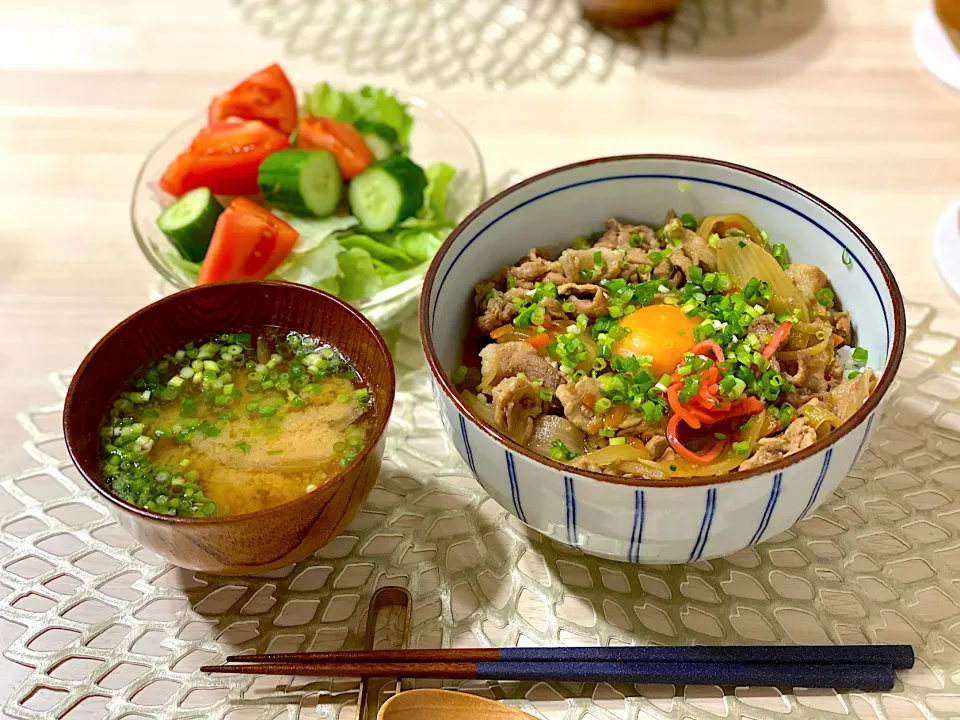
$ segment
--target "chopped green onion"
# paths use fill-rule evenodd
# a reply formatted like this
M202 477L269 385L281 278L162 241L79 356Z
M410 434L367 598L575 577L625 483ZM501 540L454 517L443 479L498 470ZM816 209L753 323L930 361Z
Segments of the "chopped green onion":
M830 288L824 287L819 290L816 295L816 299L819 304L825 307L829 306L834 301L834 293Z
M598 399L595 404L594 407L595 412L600 413L605 413L611 408L612 404L611 399L603 397Z
M626 444L626 438L622 437L614 437L609 439L609 444L613 446Z
M542 401L547 402L552 402L554 395L552 391L545 389L541 389L539 392L539 396Z
M611 438L615 437L615 431L610 428L602 428L597 432L601 437Z
M236 443L235 447L239 449L245 454L249 453L251 447L249 443L242 441Z
M570 460L578 456L578 454L572 451L560 440L556 440L551 444L550 453L550 457L555 460L559 461L564 460Z
M561 304L561 309L566 313L572 313L576 311L576 303L568 301Z
M684 213L680 219L682 225L686 228L690 230L697 230L697 221L694 215L688 213Z
M781 243L773 244L772 251L772 255L782 267L786 267L789 265L789 261L786 246Z
M749 455L751 448L750 443L746 441L740 442L734 442L732 447L735 454L742 455Z
M841 256L841 260L844 265L848 267L852 266L853 262L848 250L845 247Z
M466 377L467 373L467 367L461 364L453 374L452 378L455 384L462 383Z
M779 416L780 424L784 427L788 426L791 420L796 414L796 410L790 403L784 403L781 407Z
M868 359L868 352L865 348L857 346L852 353L852 358L855 363L862 365L866 363Z

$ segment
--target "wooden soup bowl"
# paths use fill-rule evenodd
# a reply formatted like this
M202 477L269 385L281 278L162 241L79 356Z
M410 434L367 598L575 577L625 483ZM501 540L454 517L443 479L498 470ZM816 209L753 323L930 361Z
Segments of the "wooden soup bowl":
M385 441L384 433L394 401L395 377L391 356L382 337L368 320L351 306L324 292L300 285L274 282L230 282L190 288L145 307L116 326L90 351L73 377L66 399L63 417L66 444L71 457L84 478L112 506L121 526L145 547L181 567L218 574L241 575L264 572L304 559L340 533L349 523L373 487L381 465ZM336 347L356 369L373 396L367 445L348 467L317 490L284 504L252 513L206 518L184 518L157 514L126 502L114 495L101 479L99 430L115 397L128 388L131 378L147 364L186 345L225 332L256 332L271 326L308 333Z

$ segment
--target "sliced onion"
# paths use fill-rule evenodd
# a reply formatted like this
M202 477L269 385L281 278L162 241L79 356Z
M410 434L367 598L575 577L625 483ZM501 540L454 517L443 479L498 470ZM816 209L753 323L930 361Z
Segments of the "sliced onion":
M712 233L724 234L714 229L719 225L724 232L730 227L742 230L745 234L756 242L761 242L760 230L745 216L741 214L726 214L728 215L708 216L703 219L697 229L697 234L704 239L708 239Z
M768 414L766 410L763 410L749 422L749 427L745 430L741 432L741 440L750 443L751 450L756 449L759 439L766 436L768 429Z
M848 420L862 406L869 396L876 382L876 375L872 369L868 368L861 375L853 379L846 379L830 392L834 411L841 420Z
M744 455L735 455L727 457L722 457L712 463L703 465L691 463L678 458L670 461L662 461L658 464L670 473L671 477L693 477L714 476L732 472L748 458ZM671 466L675 467L675 470L670 470Z
M755 243L745 241L740 248L740 239L733 237L719 239L717 250L718 270L729 273L741 289L752 277L767 283L773 293L768 308L775 312L792 312L798 308L801 322L809 322L809 309L801 293L773 256Z
M559 439L572 452L582 455L584 450L585 434L565 418L557 415L542 415L535 420L533 437L528 444L529 448L542 455L549 457L552 444Z
M795 332L801 332L810 335L814 335L818 331L823 329L818 325L806 322L799 322L794 325L793 330Z
M536 326L530 325L524 328L515 327L511 323L498 328L490 333L490 337L500 343L504 343L519 340L525 340L538 334Z
M623 462L618 466L619 474L640 476L646 479L655 480L668 480L671 476L670 471L663 468L660 463L650 460L644 460L636 462Z
M482 375L481 382L477 389L484 390L488 390L492 388L493 384L499 373L499 353L493 352L488 354L491 358L487 361L481 363L481 371L486 364L490 373ZM481 351L481 360L486 360Z
M791 333L783 347L783 350L797 351L806 348L810 343L810 336L815 336L815 334L820 328L816 325L806 322L799 322L794 324ZM777 357L782 357L779 352Z
M809 425L814 428L819 439L824 438L831 430L840 426L844 422L836 415L823 403L808 403L801 408L801 414L806 418Z
M832 344L832 338L829 337L808 348L805 348L803 351L808 353L808 355L815 355L827 350L828 346ZM776 357L781 360L799 360L799 351L782 351L776 354Z
M582 332L578 337L585 346L586 358L578 365L578 369L584 372L588 373L595 369L594 364L600 353L599 346L592 338L588 332Z
M469 391L464 390L461 394L461 396L469 407L483 420L491 425L495 425L495 412L493 404L490 402L481 403L476 395Z
M511 330L511 331L500 334L495 339L498 344L502 344L517 341L524 341L534 336L533 334L529 334L516 330Z
M648 461L653 458L646 449L627 444L621 445L610 445L582 456L582 460L596 465L600 467L606 467L616 463Z
M768 436L781 427L779 419L768 413L764 412L765 417L760 433L760 438L768 437Z

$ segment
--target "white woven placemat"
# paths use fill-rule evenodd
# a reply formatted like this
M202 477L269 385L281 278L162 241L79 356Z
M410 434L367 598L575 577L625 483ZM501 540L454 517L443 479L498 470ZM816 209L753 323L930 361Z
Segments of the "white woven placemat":
M415 601L413 642L416 646L629 643L913 643L919 655L916 669L901 673L894 692L878 694L701 688L591 684L473 683L467 686L545 718L586 720L748 717L760 720L788 717L926 718L955 716L960 710L956 672L960 672L960 587L960 512L955 503L960 483L960 339L931 332L932 309L910 305L908 349L895 395L868 453L832 499L807 521L761 546L720 560L668 567L644 567L599 560L545 539L515 521L483 493L446 441L432 400L413 321L405 324L394 353L401 373L383 472L372 495L350 529L311 559L260 578L220 578L176 570L137 546L120 530L65 459L58 402L17 415L27 435L23 469L0 480L0 615L27 629L4 653L8 659L35 668L3 708L13 718L85 717L250 719L348 717L355 687L316 679L207 677L196 668L239 650L276 652L361 646L369 598L379 584L408 586ZM69 375L51 378L62 397Z
M603 80L618 70L636 70L648 57L693 49L706 37L735 38L740 30L762 34L765 17L783 11L787 0L687 0L670 21L635 30L598 29L582 18L579 0L234 0L244 15L268 37L282 40L288 53L313 57L319 63L337 65L359 75L400 72L409 82L432 81L441 86L476 80L494 88L507 88L537 79L562 86L581 76Z

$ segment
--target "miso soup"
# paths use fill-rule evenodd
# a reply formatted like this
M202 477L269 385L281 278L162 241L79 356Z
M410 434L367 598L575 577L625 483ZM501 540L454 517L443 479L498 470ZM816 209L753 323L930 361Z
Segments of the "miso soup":
M346 359L334 348L309 335L269 328L261 334L233 333L190 344L157 360L132 379L131 388L114 401L101 431L103 481L121 499L154 512L185 517L200 517L246 513L279 505L318 489L349 464L365 445L371 394Z

